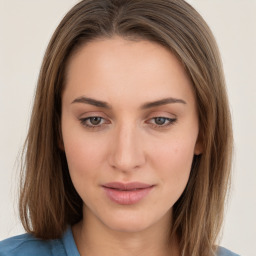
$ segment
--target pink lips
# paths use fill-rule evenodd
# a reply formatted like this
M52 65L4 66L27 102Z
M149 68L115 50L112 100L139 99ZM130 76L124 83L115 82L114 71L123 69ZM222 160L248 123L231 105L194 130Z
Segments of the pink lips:
M138 182L126 183L115 182L111 182L103 185L103 188L110 200L111 200L119 204L125 205L129 205L134 204L138 202L146 196L151 190L154 186L154 185L147 184Z

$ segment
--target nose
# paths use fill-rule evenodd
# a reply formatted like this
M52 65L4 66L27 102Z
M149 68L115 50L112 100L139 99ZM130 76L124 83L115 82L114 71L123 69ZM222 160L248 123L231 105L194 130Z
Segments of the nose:
M109 162L112 167L117 170L124 172L128 172L139 168L144 165L145 161L145 157L143 145L138 129L133 126L124 125L124 126L117 128L113 134L113 136L110 147L111 148L109 158Z

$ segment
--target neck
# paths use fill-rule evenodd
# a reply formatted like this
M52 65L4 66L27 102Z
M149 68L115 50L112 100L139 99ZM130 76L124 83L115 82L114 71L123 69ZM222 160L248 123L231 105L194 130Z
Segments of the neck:
M120 231L111 229L95 218L89 211L83 215L87 217L72 227L75 241L79 252L81 256L95 256L99 255L110 256L129 256L133 255L148 256L179 256L178 243L177 238L170 239L170 214L162 219L161 221L146 229L141 231L129 232Z

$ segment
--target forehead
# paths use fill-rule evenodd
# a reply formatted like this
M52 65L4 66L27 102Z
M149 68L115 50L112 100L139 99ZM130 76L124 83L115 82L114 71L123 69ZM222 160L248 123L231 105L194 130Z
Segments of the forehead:
M88 43L81 47L71 58L67 67L66 86L63 94L73 95L71 97L79 97L80 95L105 97L105 101L113 96L119 97L119 99L130 98L135 96L139 100L149 101L157 98L176 97L184 97L188 100L193 100L193 92L191 82L185 71L183 66L173 53L163 46L157 43L145 40L135 41L126 40L119 37L115 37L110 39L98 39Z

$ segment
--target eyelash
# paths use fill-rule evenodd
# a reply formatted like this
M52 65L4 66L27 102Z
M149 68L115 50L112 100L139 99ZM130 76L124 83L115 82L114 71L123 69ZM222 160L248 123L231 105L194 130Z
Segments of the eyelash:
M168 121L168 123L163 125L153 124L152 123L153 128L162 129L163 129L169 126L174 124L177 120L176 118L170 118L159 116L149 119L152 120L156 120L158 118L162 118L166 121L164 122ZM102 122L102 120L105 118L98 116L90 116L92 117L82 118L80 119L80 123L87 128L91 129L95 129L100 128L106 124L94 125L90 125L86 123L86 122L92 118L100 118Z

